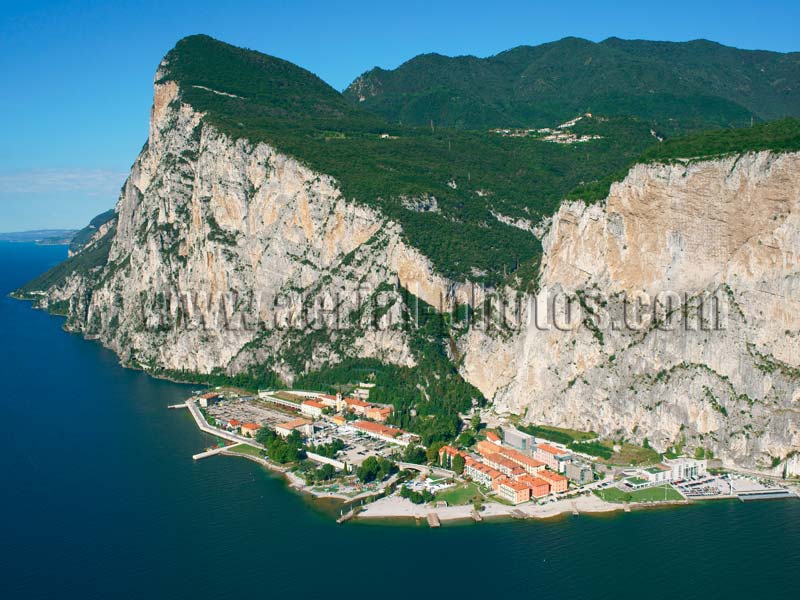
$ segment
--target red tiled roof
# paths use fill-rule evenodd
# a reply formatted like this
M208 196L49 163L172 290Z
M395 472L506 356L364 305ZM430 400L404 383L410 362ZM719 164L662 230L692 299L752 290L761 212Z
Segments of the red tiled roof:
M306 400L301 403L304 405L310 406L321 409L325 409L326 407L325 405L317 401L313 400Z
M350 406L356 406L366 408L373 406L367 402L362 401L355 398L349 397L344 399L345 403Z
M533 490L544 487L549 491L550 487L550 483L547 481L539 477L534 477L530 475L526 475L519 478L519 480L529 486Z
M289 430L293 430L300 427L307 425L311 423L311 421L304 419L296 419L291 421L277 425L276 427Z
M451 446L445 445L440 448L439 452L440 454L444 453L451 457L453 457L457 455L461 455L462 457L467 458L467 454L466 453Z
M354 422L353 426L357 429L364 431L395 438L405 432L400 429L379 424L367 421L360 420Z
M493 442L500 441L500 437L496 434L490 431L486 433L486 437L488 440Z
M547 470L543 470L538 473L538 477L547 480L551 482L555 482L566 481L567 479L566 477L556 472Z
M516 491L519 491L527 489L530 487L523 482L514 480L507 480L500 484L511 488Z
M261 425L260 425L256 423L246 423L241 426L243 429L256 430L261 428Z
M483 463L475 460L468 456L465 460L465 465L471 466L473 468L488 475L493 479L501 478L506 476L490 466Z
M544 463L541 462L512 448L502 447L497 451L511 460L517 463L530 466L536 468L544 466Z
M567 454L567 452L554 447L554 446L544 443L537 445L537 448L541 450L550 454L557 455L562 455Z

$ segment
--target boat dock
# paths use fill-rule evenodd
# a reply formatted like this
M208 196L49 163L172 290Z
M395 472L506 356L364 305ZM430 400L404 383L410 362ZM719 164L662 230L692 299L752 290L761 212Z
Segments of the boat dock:
M775 489L768 489L740 492L737 494L740 501L745 502L750 501L767 500L790 499L798 499L798 496L787 489L781 488L777 488Z
M441 523L437 513L433 512L429 512L427 516L427 520L429 527L434 528L439 528L441 525Z
M182 403L178 404L168 405L167 409L178 409L185 408L187 407L186 403Z
M355 508L353 508L346 513L342 514L337 518L336 523L341 524L353 518L356 514Z
M224 452L225 450L229 450L242 444L238 443L230 446L223 446L207 450L203 452L196 454L192 456L193 460L197 461Z

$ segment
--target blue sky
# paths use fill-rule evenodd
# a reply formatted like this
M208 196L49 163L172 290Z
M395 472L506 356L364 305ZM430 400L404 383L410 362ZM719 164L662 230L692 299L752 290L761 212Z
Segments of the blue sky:
M598 41L610 36L679 41L704 38L743 48L800 51L800 3L795 1L769 2L666 2L643 9L643 2L470 2L326 2L306 1L216 2L86 1L4 1L0 13L0 72L3 84L0 100L0 232L45 227L80 227L96 214L114 205L129 167L146 139L153 73L161 57L184 35L201 33L288 59L318 74L338 90L372 66L392 68L421 52L486 56L522 44L537 44L570 35Z

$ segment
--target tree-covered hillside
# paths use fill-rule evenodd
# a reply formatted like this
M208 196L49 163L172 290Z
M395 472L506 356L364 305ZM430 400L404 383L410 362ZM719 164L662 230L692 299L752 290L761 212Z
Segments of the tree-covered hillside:
M180 41L168 55L162 79L180 82L182 100L207 113L206 119L231 136L267 142L307 163L310 167L337 178L346 197L380 208L387 216L400 222L409 242L431 258L442 273L456 279L468 278L493 284L524 266L531 273L540 255L540 244L532 234L501 222L496 215L525 219L533 222L553 212L564 195L583 182L595 180L624 166L656 141L646 123L639 119L587 120L581 124L583 132L596 128L602 138L575 144L552 143L533 136L513 137L490 132L391 125L381 117L353 104L314 75L290 63L252 51L237 48L204 36L193 36ZM412 198L435 199L434 210L416 210Z
M794 55L744 52L705 42L666 45L608 40L600 45L572 38L534 48L520 47L488 59L420 56L395 71L372 80L381 93L362 103L351 101L311 73L286 61L199 35L185 38L167 55L161 78L179 82L183 100L206 114L206 120L233 137L266 142L335 178L347 197L375 207L401 224L408 242L430 257L439 271L452 278L494 284L513 278L518 286L529 284L541 255L540 243L531 233L509 224L519 219L531 224L554 212L563 198L592 188L596 194L647 151L655 152L660 140L677 130L750 124L751 111L721 96L706 93L725 86L703 86L717 62L737 72L766 71L761 80L783 72L783 83L770 86L755 115L767 117L783 110L779 97L793 98L800 76L792 74ZM461 111L461 117L442 120L461 126L537 123L557 132L558 140L533 129L495 131L444 128L419 117L423 125L400 124L390 110L387 118L366 108L380 108L375 102L396 100L399 110L406 110L401 90L424 93L435 82L448 88L442 109ZM666 69L675 54L688 66L707 56L710 66L683 71ZM560 130L557 125L590 107L595 112Z
M567 38L548 44L518 47L484 59L468 56L450 58L435 54L420 55L391 71L376 68L355 79L344 95L394 122L423 125L430 123L468 129L495 127L541 127L585 111L609 115L627 115L642 118L661 131L674 134L716 127L744 126L754 120L768 120L789 116L800 116L800 53L783 54L772 52L740 50L704 40L681 43L610 39L598 43L576 38Z

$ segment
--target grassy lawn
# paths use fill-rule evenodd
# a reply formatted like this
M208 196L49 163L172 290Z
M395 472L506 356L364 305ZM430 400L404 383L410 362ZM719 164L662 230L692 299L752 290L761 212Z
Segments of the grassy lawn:
M628 493L614 487L601 490L594 490L595 495L608 502L616 503L631 502L675 501L684 499L671 485L662 485L660 486L638 490Z
M232 452L251 455L256 457L263 458L263 451L250 445L244 444L239 445L228 449Z
M481 494L477 485L471 482L459 484L455 487L444 490L436 494L436 501L446 501L450 506L471 504L475 496L479 496L483 501L483 495Z
M630 494L627 493L615 487L611 487L601 490L594 490L594 493L604 501L615 503L622 503L630 500Z
M683 496L670 485L663 485L659 486L638 490L631 492L631 501L637 502L670 501L683 500Z

